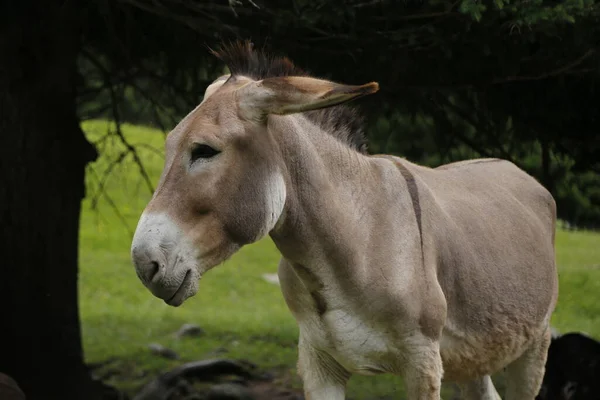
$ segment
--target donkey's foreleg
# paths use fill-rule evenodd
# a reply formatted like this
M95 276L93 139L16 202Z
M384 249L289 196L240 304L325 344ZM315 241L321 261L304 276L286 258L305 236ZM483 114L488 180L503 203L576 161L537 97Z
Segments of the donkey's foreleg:
M443 365L439 350L439 342L419 335L409 339L406 344L406 356L404 368L404 376L408 400L440 400L440 395L443 372Z
M303 381L304 392L306 400L345 400L345 387L350 374L330 356L326 353L317 350L307 344L300 341L299 347L298 372Z

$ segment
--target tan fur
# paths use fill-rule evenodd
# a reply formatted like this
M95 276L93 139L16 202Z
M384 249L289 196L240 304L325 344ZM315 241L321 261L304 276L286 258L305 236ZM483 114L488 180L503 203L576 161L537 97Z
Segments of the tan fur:
M211 88L210 95L172 131L167 140L165 168L156 192L144 213L167 215L198 250L194 262L199 275L223 261L242 246L258 240L268 232L282 254L279 275L284 298L300 327L299 370L308 400L343 400L346 381L351 373L367 374L390 373L405 376L409 399L438 400L442 379L460 382L467 399L498 400L489 376L507 366L526 375L512 378L526 388L512 389L507 400L532 400L540 386L549 320L557 299L557 275L554 259L555 205L551 195L531 177L507 161L487 159L455 163L434 169L419 166L401 158L384 155L369 156L353 150L302 114L280 115L333 105L363 94L365 86L344 86L310 78L266 78L260 82L240 75ZM149 264L141 258L153 255L152 245L167 254L175 248L167 237L148 244L143 233L151 227L147 217L133 241L140 254L132 253L140 276L147 276ZM222 152L212 159L190 167L189 154L194 143L209 144ZM161 280L145 281L156 295ZM197 287L190 284L184 298L194 295Z

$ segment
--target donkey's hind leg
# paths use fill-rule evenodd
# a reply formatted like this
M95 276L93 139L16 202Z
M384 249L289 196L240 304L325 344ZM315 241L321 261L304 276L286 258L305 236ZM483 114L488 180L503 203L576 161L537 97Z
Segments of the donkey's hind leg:
M458 385L460 389L461 396L461 400L501 400L501 398L497 392L490 377L491 376L485 376L469 382L463 383Z
M544 374L548 350L551 340L551 332L549 326L540 337L518 358L506 367L506 400L534 400L538 393L541 387Z

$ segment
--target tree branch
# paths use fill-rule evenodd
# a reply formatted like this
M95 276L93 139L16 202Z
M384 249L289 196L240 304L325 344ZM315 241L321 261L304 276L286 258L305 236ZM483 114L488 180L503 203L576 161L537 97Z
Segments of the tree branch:
M125 228L128 232L130 236L133 236L133 231L128 224L126 219L120 211L113 199L109 195L106 191L102 191L101 195L103 195L105 199ZM92 166L87 166L88 170L95 179L100 182L97 174ZM91 208L94 209L94 207Z
M101 71L106 81L107 86L109 90L111 101L111 106L113 118L116 126L116 134L129 153L131 153L134 161L138 167L141 175L151 193L155 192L149 176L136 150L128 141L125 137L121 129L122 124L118 107L118 98L111 82L111 75L104 67L100 61L95 58L92 54L87 51L83 51L83 55Z
M582 63L587 59L596 53L597 48L593 48L584 53L583 55L572 62L565 65L554 70L546 72L536 76L511 76L492 80L492 84L499 84L511 82L522 81L532 81L541 80L557 76L567 72Z

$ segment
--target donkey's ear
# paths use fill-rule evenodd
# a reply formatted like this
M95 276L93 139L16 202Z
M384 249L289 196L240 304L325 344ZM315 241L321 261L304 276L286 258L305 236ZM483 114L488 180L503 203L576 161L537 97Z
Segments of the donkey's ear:
M306 77L275 77L249 83L240 88L236 91L241 117L246 119L259 120L263 119L270 114L285 115L329 107L376 92L380 89L378 83L373 82L358 86L340 84L329 81Z

